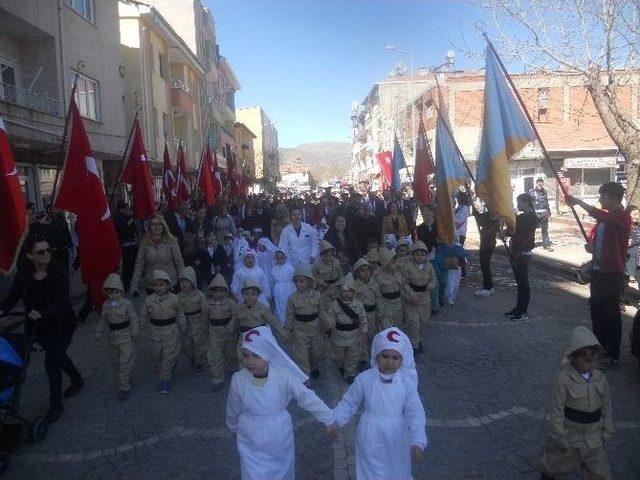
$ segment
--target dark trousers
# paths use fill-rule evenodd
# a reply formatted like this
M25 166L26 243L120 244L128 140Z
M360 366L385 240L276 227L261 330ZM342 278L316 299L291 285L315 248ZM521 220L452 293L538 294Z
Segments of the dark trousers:
M67 354L67 350L71 342L73 334L69 333L62 334L58 333L47 333L41 337L42 344L45 350L45 370L49 381L50 397L50 409L54 410L62 407L62 371L69 376L72 382L77 382L82 380L82 376Z
M551 245L551 243L548 232L549 218L549 217L545 215L546 216L538 217L538 219L539 225L541 229L543 246L546 247Z
M594 272L592 276L590 287L590 305L593 333L612 359L618 359L620 355L621 335L621 313L619 307L619 298L623 277L623 273L602 273Z
M461 264L461 278L466 278L467 274L466 269L466 259L464 259ZM464 246L466 240L466 236L462 235L461 234L458 238L459 243L463 246Z
M519 313L527 313L530 299L530 288L528 274L528 270L530 259L530 255L521 255L515 259L511 258L511 265L515 278L517 286L517 298L516 311Z
M493 253L495 249L495 244L491 245L486 245L488 246L481 245L479 251L479 263L482 275L483 281L483 289L490 290L494 287L492 278L491 263L491 258Z
M138 245L129 245L121 248L122 256L122 280L125 292L129 290L131 283L132 278L138 249Z

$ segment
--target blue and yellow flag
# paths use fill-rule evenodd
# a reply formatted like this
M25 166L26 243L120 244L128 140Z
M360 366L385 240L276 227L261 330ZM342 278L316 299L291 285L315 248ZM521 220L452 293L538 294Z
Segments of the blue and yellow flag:
M468 174L463 164L454 140L447 125L447 120L441 111L439 111L436 127L435 152L436 211L435 215L438 235L438 240L443 243L452 244L456 239L456 233L453 209L453 197L458 191L460 187L468 181Z
M504 220L510 227L515 228L515 217L508 163L511 158L530 142L536 140L535 134L510 87L503 71L500 66L495 50L489 45L486 52L486 61L483 126L476 176L476 193L494 213Z
M406 168L406 165L403 153L398 140L397 135L394 135L394 147L392 159L392 176L391 189L394 191L400 191L402 187L401 184L400 169Z

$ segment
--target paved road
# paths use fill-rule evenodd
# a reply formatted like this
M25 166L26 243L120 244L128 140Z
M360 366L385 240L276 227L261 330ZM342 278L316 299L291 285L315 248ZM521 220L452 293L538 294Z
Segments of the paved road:
M462 287L456 306L443 308L425 331L426 352L418 360L421 394L428 411L429 446L425 462L415 469L415 479L537 479L536 466L547 427L544 418L553 376L557 371L570 332L575 325L588 324L587 289L534 268L531 321L511 325L501 314L512 307L515 300L515 286L503 256L495 256L498 272L497 295L481 300L472 296L479 276L473 267L468 284ZM184 361L179 365L177 382L169 396L159 395L147 346L143 340L134 374L135 388L126 404L114 399L114 379L107 342L96 344L91 338L95 322L79 329L70 352L87 378L85 391L66 403L67 412L40 445L26 445L16 451L8 479L83 479L239 479L239 466L233 438L224 425L225 392L210 393L208 377L193 377ZM640 370L627 345L632 311L624 319L623 355L619 370L607 373L612 389L617 435L607 448L616 479L637 479L640 471ZM354 425L349 426L337 442L329 443L322 427L293 406L296 440L297 478L304 480L354 479ZM42 414L46 407L46 387L41 357L35 356L31 367L22 407L26 415ZM332 406L345 387L329 363L322 367L322 377L316 384L317 391Z

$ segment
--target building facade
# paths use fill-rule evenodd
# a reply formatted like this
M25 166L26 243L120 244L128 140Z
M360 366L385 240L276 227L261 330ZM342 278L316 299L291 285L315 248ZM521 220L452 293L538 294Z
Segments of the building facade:
M41 208L51 201L56 171L62 164L64 154L61 146L67 109L73 84L77 80L76 98L99 167L107 177L114 177L123 153L127 132L125 118L123 66L121 62L117 2L88 0L81 1L65 0L50 1L28 0L20 1L0 0L0 113L4 119L11 144L18 166L21 182L27 198Z
M237 121L243 123L253 132L256 137L253 141L254 142L255 162L255 179L271 186L275 186L280 178L278 135L276 127L260 106L237 109L236 114Z
M248 127L242 123L236 121L234 130L235 134L235 142L237 153L237 158L241 163L241 167L251 183L255 180L255 155L253 143L256 137Z

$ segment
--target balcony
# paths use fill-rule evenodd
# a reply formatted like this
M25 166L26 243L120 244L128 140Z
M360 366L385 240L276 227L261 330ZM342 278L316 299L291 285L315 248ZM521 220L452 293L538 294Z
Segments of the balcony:
M55 116L60 116L59 103L59 99L48 94L42 94L28 90L6 82L0 82L0 101L5 102L36 111Z
M194 101L192 95L192 88L181 80L172 80L171 85L172 104L174 113L179 116L188 116L193 115L194 109Z

